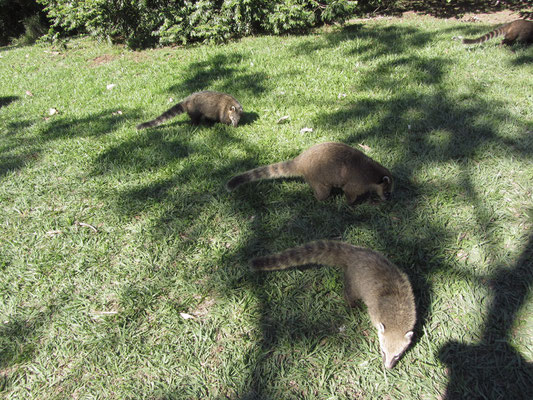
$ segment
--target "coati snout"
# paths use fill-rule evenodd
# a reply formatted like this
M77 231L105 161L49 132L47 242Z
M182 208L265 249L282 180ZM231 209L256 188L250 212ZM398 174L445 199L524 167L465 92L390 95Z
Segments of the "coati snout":
M239 106L234 105L230 105L232 106L228 109L228 113L227 115L230 121L232 126L235 127L237 126L240 120L241 116L243 112L242 106L238 108L237 107Z

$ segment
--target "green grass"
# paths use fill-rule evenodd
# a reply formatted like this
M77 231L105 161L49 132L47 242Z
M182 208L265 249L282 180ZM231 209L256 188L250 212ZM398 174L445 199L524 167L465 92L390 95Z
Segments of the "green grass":
M66 50L40 45L0 49L0 396L7 399L105 398L110 399L437 399L525 399L533 391L533 209L532 205L533 145L532 48L510 51L491 42L468 48L449 39L454 35L475 36L491 27L419 18L382 20L337 27L302 36L248 38L223 46L180 47L133 52L80 38L69 43ZM418 314L415 343L393 370L383 371L377 338L364 307L351 310L343 303L341 271L334 268L311 268L253 275L248 269L248 259L325 237L379 250L409 274L416 294ZM334 140L360 148L392 170L397 186L391 202L366 201L349 208L340 195L318 203L302 179L255 182L228 194L223 185L233 175L246 169L291 158L315 143ZM205 89L224 91L237 97L248 113L240 127L193 125L182 115L157 128L137 132L134 125L153 118L190 93ZM289 123L275 123L285 114L290 116Z

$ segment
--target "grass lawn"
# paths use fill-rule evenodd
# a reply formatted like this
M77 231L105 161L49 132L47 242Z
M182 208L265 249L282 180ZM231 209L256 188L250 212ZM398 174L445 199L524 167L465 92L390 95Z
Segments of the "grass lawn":
M525 399L533 393L533 48L500 49L498 39L470 48L450 39L454 35L473 36L487 32L492 26L416 17L359 22L302 36L246 38L227 45L166 48L134 52L81 38L69 42L66 49L45 45L0 48L0 398L17 399ZM393 370L383 370L377 336L364 307L350 309L344 304L341 272L334 268L311 268L256 274L249 272L249 259L318 239L336 239L380 251L409 275L417 298L418 321L413 345ZM371 198L350 208L340 195L317 203L308 185L298 179L255 182L228 193L223 186L231 176L250 168L291 158L310 146L323 141L342 141L363 151L390 169L397 183L391 202L383 203ZM184 114L155 129L136 131L135 125L155 117L192 92L207 89L233 94L248 112L237 129L220 124L193 126Z

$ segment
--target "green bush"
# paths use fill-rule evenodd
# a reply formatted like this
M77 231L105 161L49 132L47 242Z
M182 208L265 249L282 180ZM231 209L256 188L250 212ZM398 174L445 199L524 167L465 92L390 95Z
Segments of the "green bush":
M38 0L45 8L49 18L53 21L48 37L77 32L85 32L117 42L124 42L131 48L144 47L158 44L187 43L199 41L221 42L233 38L259 33L270 33L301 32L325 23L341 22L354 13L358 1L340 0L201 0L193 1L173 0Z

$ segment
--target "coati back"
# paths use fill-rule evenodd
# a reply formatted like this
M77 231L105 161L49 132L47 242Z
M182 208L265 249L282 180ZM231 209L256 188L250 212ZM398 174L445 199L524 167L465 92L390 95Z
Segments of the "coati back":
M243 109L240 103L233 97L228 94L212 91L195 92L153 120L137 125L137 129L142 129L150 127L154 127L184 112L188 114L193 124L199 124L202 118L217 122L221 122L228 125L237 126L242 115Z
M250 170L234 177L227 183L226 188L230 191L245 183L262 179L271 179L281 177L302 176L311 187L317 200L325 200L329 195L333 187L342 188L349 204L353 203L359 195L369 192L374 192L383 200L389 199L392 189L392 179L390 171L360 151L342 143L326 142L311 147L292 160L269 165Z
M294 266L312 263L341 266L344 270L344 285L345 299L352 308L360 298L366 305L372 322L377 330L385 368L392 368L409 345L413 334L413 330L416 320L416 312L413 292L410 283L406 274L380 254L371 250L336 241L317 241L279 253L264 257L252 259L252 270L268 271L285 269Z
M521 19L518 19L502 26L490 32L485 35L475 39L464 39L461 41L465 44L470 44L481 43L498 36L505 35L502 44L509 45L513 44L517 40L526 44L533 43L533 22Z

